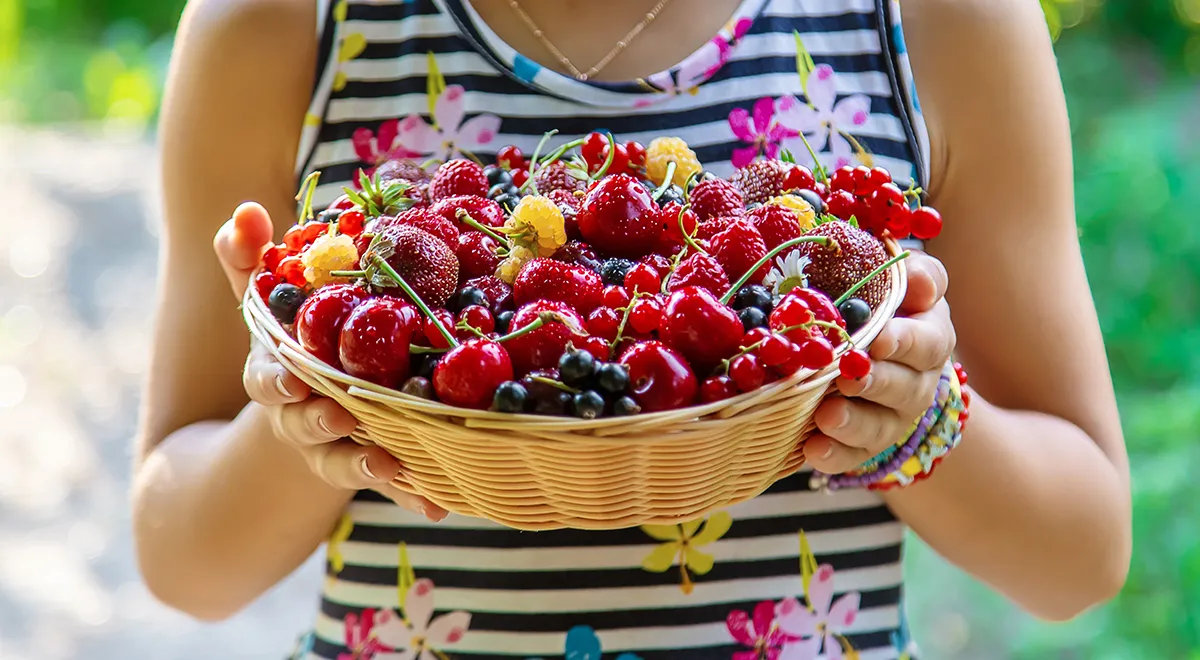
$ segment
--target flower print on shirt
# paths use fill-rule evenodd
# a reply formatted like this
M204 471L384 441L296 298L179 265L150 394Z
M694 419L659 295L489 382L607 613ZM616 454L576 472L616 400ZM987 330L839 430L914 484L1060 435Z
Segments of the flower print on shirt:
M715 36L681 63L678 67L651 75L643 80L657 90L669 95L687 94L696 95L699 85L713 76L727 63L737 42L747 33L753 23L749 18L743 17L726 25L723 33ZM653 102L648 100L638 105L648 105Z
M410 114L399 122L399 139L403 146L424 156L443 162L462 154L472 157L474 151L481 150L493 144L498 136L501 120L494 114L480 114L464 122L465 112L465 88L460 85L446 85L432 53L428 53L428 69L427 96L432 123L428 123L418 114Z
M690 573L701 575L707 574L715 564L713 556L698 549L716 541L727 533L732 524L731 515L724 511L719 511L704 519L699 519L676 525L644 525L640 528L652 538L664 542L657 546L643 559L642 566L647 571L661 573L678 563L681 576L681 590L686 594L690 594L694 587Z
M794 134L775 121L775 102L770 98L761 98L754 104L752 112L742 108L733 108L728 117L728 123L734 135L749 146L734 149L732 155L732 164L739 169L745 167L761 153L768 159L776 159L780 150L780 141Z
M376 132L364 127L357 128L352 135L351 141L356 154L362 162L370 165L362 170L369 178L378 166L390 160L419 157L421 154L405 147L398 141L400 120L392 119L381 123Z
M378 652L391 650L374 637L373 630L377 621L375 608L366 608L359 614L350 613L345 616L344 623L345 646L349 651L338 654L337 660L373 660Z
M761 601L755 607L752 614L742 610L733 610L727 615L726 624L728 631L735 640L747 649L734 652L731 660L779 660L786 645L799 640L783 632L776 623L776 604L772 601Z
M447 660L441 648L461 641L469 626L471 615L463 611L450 612L434 618L434 583L427 578L420 578L413 583L406 596L404 607L405 617L401 618L396 612L385 610L378 613L375 618L375 635L379 641L391 647L391 651L377 654L373 660Z
M579 625L570 629L567 633L564 645L564 660L602 660L602 645L594 629L588 626ZM614 660L642 660L640 656L632 653L625 652L615 656ZM538 658L528 660L542 660Z
M857 153L861 153L862 149L850 132L865 125L870 116L870 98L863 94L855 94L836 101L836 73L827 63L816 66L807 82L807 103L791 95L782 97L775 102L776 120L795 137L785 137L781 144L795 154L807 154L807 148L799 135L803 135L824 165L830 171L852 163Z

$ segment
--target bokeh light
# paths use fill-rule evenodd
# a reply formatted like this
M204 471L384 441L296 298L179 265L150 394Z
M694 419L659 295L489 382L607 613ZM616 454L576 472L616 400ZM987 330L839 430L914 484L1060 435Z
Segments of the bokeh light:
M22 402L26 395L26 381L20 370L10 365L0 365L0 408L14 407Z

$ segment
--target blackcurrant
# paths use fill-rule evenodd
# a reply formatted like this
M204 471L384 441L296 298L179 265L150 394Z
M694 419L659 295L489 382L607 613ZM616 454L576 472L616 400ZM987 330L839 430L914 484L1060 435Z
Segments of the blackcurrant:
M739 310L750 307L754 307L766 312L770 312L773 307L773 299L769 290L764 286L755 284L751 284L740 289L734 297L733 308Z
M660 207L663 207L672 202L675 202L681 205L684 203L684 198L682 189L673 184L663 192L657 200Z
M426 378L418 376L414 376L407 379L401 388L401 392L408 395L424 399L433 400L435 397L433 388L431 382Z
M515 312L508 310L498 313L494 318L495 331L504 334L508 334L509 330Z
M324 210L318 213L314 219L315 222L324 223L329 223L334 221L343 213L344 209L336 208Z
M580 350L572 350L562 355L558 363L559 374L563 382L574 385L590 377L595 369L595 359L589 352Z
M585 419L593 419L603 414L605 403L604 398L597 392L590 390L586 390L574 395L572 402L572 413L576 416Z
M601 264L599 272L605 284L612 285L623 286L625 276L630 269L634 266L633 262L626 259L617 258L613 258L605 261Z
M749 331L755 328L762 327L766 327L768 318L767 314L757 307L748 307L738 311L738 315L743 324L744 330Z
M432 377L433 372L438 362L440 355L436 353L431 353L419 354L415 353L411 355L410 368L413 375L428 379Z
M509 182L504 182L506 183L494 184L489 188L487 196L492 199L497 199L501 196L506 194L509 186Z
M537 414L555 416L562 416L568 414L573 398L572 394L564 391L555 389L543 396L538 397L533 406L533 411Z
M506 170L497 166L489 166L484 169L484 174L488 182L489 186L506 185L512 182L511 174Z
M641 408L631 397L625 396L618 399L613 403L612 412L613 416L625 416L637 414L641 411Z
M303 290L291 284L285 283L280 283L273 289L268 297L268 307L277 320L285 325L294 323L297 312L307 297Z
M816 213L820 214L825 212L825 206L824 202L818 193L814 191L806 189L800 189L795 193L811 205Z
M520 200L519 195L507 193L500 194L493 199L504 209L510 212L517 206Z
M526 388L518 382L508 381L501 384L494 393L492 410L504 413L519 413L524 411L528 394Z
M623 365L616 363L606 363L599 366L596 371L596 379L598 387L605 392L616 395L623 394L626 390L628 386L628 372Z
M757 202L751 202L746 205L746 211L755 209L761 207L763 203Z
M453 302L455 311L463 309L469 306L476 305L488 308L490 305L485 292L480 289L473 287L466 287L461 290Z
M850 333L855 333L860 329L869 321L872 312L869 304L862 300L857 298L850 298L838 305L838 311L842 316L846 323L846 330Z

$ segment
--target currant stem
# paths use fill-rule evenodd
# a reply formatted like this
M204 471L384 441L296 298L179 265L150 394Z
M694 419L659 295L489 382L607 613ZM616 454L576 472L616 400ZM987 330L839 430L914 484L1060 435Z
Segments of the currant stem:
M536 147L531 158L528 172L530 175L529 179L521 186L520 190L525 190L533 179L532 174L535 170L538 162L538 159L542 149L550 138L558 132L558 129L553 129L543 134Z
M536 382L552 386L562 391L573 394L578 394L581 390L570 386L562 382L543 376L531 376L530 379Z
M458 220L471 227L485 234L504 245L508 245L508 238L496 233L493 229L486 226L476 220L464 209L461 208L457 210L456 216Z
M448 330L420 297L402 277L381 257L375 254L372 265L381 270L401 288L435 326L451 347L458 347L459 343L452 333Z
M690 202L682 207L677 220L677 223L687 245L698 252L708 254L694 239L692 235L686 229L683 223L683 218L686 211L690 209ZM697 232L700 227L697 224Z
M306 220L313 220L312 202L317 182L320 176L320 171L314 171L307 176L303 181L299 191L294 199L299 202L303 197L303 203L299 212L298 220L297 224L305 224Z
M539 317L529 324L519 329L501 337L495 340L498 343L502 343L509 340L529 333L543 326L546 322L544 318L539 315Z
M544 159L543 158L542 163L548 164L560 159L567 151L583 144L584 138L580 138L566 143L557 149Z
M764 265L768 263L777 255L783 251L802 243L817 243L827 247L838 248L837 242L830 237L818 236L803 236L784 242L777 246L756 262L729 290L719 301L726 305L754 274Z
M623 332L627 325L631 310L638 298L643 297L652 297L653 294L646 292L636 292L631 298L629 304L623 308L623 315L616 335L613 340L609 342L610 354L610 358L613 354L613 351L623 338Z
M664 181L655 190L651 195L652 199L656 201L661 197L670 186L677 167L676 161L670 161L667 166L664 177Z
M873 279L896 263L909 257L911 252L906 250L900 254L888 260L872 271L860 281L851 287L833 302L835 306L839 305L849 299L855 293Z
M607 134L609 145L608 154L602 166L594 176L590 180L594 181L603 178L614 159L616 142L611 132Z
M820 327L837 331L841 337L845 342L853 347L854 345L852 338L846 330L837 324L814 319L809 325L815 325Z
M727 373L730 363L736 358L749 353L759 348L767 340L765 338L749 346L741 347L739 352L721 361L720 373ZM807 323L794 325L786 327L776 332L772 332L768 337L775 335L786 336L787 333L797 329L805 328L815 323L822 323L814 320Z

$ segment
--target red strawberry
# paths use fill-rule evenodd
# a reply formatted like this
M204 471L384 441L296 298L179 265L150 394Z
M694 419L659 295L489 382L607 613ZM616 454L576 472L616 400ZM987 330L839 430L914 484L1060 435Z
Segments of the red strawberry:
M778 160L755 160L734 173L730 181L742 194L746 203L764 203L773 197L780 195L784 189L784 183L787 177L790 166Z
M561 322L550 322L526 334L507 340L505 344L517 375L523 375L535 369L548 368L556 365L564 352L568 343L581 338L585 324L583 318L566 304L560 302L541 300L524 305L514 315L510 324L510 333L525 327L534 322L542 312L555 312L573 328Z
M574 178L569 172L566 163L560 159L543 166L540 164L533 176L535 186L539 194L546 195L551 191L560 190L571 192L585 189L586 183L582 180Z
M811 264L805 269L810 287L818 289L834 300L876 268L888 260L888 256L881 242L866 231L839 220L824 223L806 232L805 236L828 236L838 242L838 249L827 248L817 243L804 243L799 246L803 253L811 259ZM890 286L890 271L885 271L857 291L856 295L875 309L885 298Z
M600 276L596 272L577 264L564 262L546 258L535 258L522 268L516 278L513 289L515 302L519 306L539 300L557 301L566 304L581 314L586 315L601 303L603 289Z
M496 253L498 246L496 241L489 236L478 231L467 231L458 236L456 254L460 267L460 277L465 279L494 274L497 267L501 260Z
M411 208L393 217L381 217L375 225L376 231L391 226L407 225L415 227L433 235L441 240L452 250L456 249L459 232L454 223L426 208Z
M613 256L628 257L642 257L653 249L662 231L657 208L648 191L633 177L626 174L616 174L605 178L592 187L586 196L578 214L579 229L583 237L599 250Z
M774 204L767 204L747 212L747 217L759 232L768 250L773 249L784 242L800 237L801 231L798 217L792 209Z
M387 161L377 167L374 173L382 185L393 181L402 180L414 183L424 183L430 180L430 174L415 161L410 159L397 159Z
M443 241L420 229L409 225L399 225L385 228L378 233L379 241L373 251L368 251L363 260L364 265L371 266L372 254L382 257L413 289L428 306L443 307L452 293L458 280L459 263L455 255ZM389 292L401 297L400 288L389 288L394 285L388 284ZM382 278L372 281L376 285L381 285L387 279Z
M472 195L461 195L444 199L435 203L429 210L453 223L461 231L470 231L470 227L460 222L457 214L460 209L465 210L471 217L482 225L495 228L503 226L505 219L503 211L498 203L484 197Z
M693 286L705 289L718 297L724 295L730 287L730 281L723 267L711 255L704 253L694 253L682 261L668 281L668 290L673 291L688 286Z
M683 210L680 204L676 202L670 202L661 208L659 212L659 219L663 227L663 231L658 240L655 252L665 255L673 255L679 252L686 243L684 236L685 231L690 235L694 234L697 230L699 222L697 215L691 209ZM679 216L682 209L682 218Z
M704 221L700 223L696 237L699 240L711 240L715 235L728 228L730 225L738 216L718 216Z
M464 159L454 159L443 164L435 173L430 183L429 192L434 202L458 195L469 195L486 196L488 187L486 178L480 166L472 161Z
M582 203L582 197L561 189L555 189L545 196L558 205L564 216L565 230L569 238L574 239L582 238L578 225L577 217L578 211Z
M698 183L689 195L689 199L696 214L703 220L719 216L741 213L745 205L742 194L734 185L720 178L704 179Z
M768 250L760 234L747 220L736 219L725 229L711 239L711 251L724 269L731 281L736 281L752 268L757 261L766 255ZM765 264L750 278L749 283L760 283L769 271L769 264Z
M484 292L491 304L491 310L494 315L513 307L512 296L512 289L505 283L493 274L489 274L470 279L463 283L463 288L474 287Z
M594 271L598 271L600 263L595 252L590 245L578 240L570 240L563 247L556 250L553 256L554 260L577 264Z

